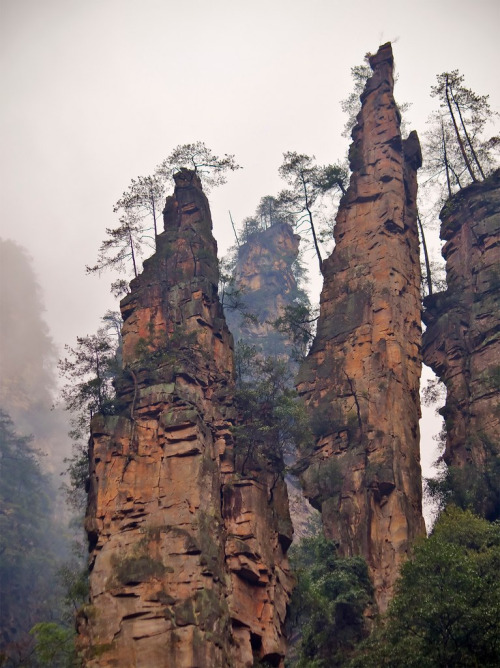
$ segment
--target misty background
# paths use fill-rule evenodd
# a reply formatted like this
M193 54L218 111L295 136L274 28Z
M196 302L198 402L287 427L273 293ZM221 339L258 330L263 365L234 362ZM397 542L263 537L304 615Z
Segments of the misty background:
M179 144L202 140L218 154L233 153L243 169L229 175L227 184L209 193L219 254L224 254L234 241L228 211L238 225L253 212L262 195L275 194L284 186L277 175L283 152L291 150L314 155L320 164L343 159L349 142L341 136L346 119L339 104L352 91L351 67L362 63L366 51L375 52L380 44L392 39L398 76L396 99L413 104L406 114L407 127L424 134L427 117L437 103L428 95L438 73L459 68L467 85L482 95L489 93L493 109L500 109L500 93L497 76L500 5L497 0L421 2L389 1L340 3L333 0L212 1L183 3L155 0L0 0L1 153L0 158L1 228L1 399L20 432L35 435L50 470L58 472L71 446L62 410L49 411L57 393L55 361L64 354L63 344L74 345L76 337L95 332L106 310L119 308L109 291L111 275L85 276L85 265L94 263L106 229L119 224L112 207L135 176L149 174ZM422 446L424 475L438 454L432 436L440 427L432 408L424 411ZM312 273L311 300L318 302L321 283ZM439 245L437 223L428 240L437 252Z

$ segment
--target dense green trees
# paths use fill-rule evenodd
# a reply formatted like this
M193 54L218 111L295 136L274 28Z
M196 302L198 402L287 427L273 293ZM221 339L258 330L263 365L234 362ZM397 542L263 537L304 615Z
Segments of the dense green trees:
M238 419L233 429L236 446L236 468L243 475L248 474L252 469L270 467L277 476L285 474L284 456L289 447L296 447L309 437L309 423L303 407L297 400L296 392L292 388L292 375L288 362L282 358L270 356L264 357L256 347L240 342L237 347L236 358L237 384L235 395L235 403L238 410Z
M0 410L0 642L0 666L5 661L13 666L25 660L29 649L28 632L34 623L42 619L55 620L60 613L59 594L55 586L57 566L64 557L66 545L60 527L53 519L53 501L55 491L50 479L41 469L39 457L31 439L17 434L13 424L8 415Z
M355 647L368 633L364 612L372 602L372 587L365 561L360 557L343 558L338 555L335 543L321 535L304 539L290 549L290 557L297 579L297 584L292 596L288 621L288 628L293 646L287 665L296 668L332 668L343 666Z
M451 506L440 516L431 536L416 546L413 558L403 566L395 597L391 604L386 618L351 664L352 668L434 668L490 666L500 666L500 582L497 575L500 565L500 524L490 522Z

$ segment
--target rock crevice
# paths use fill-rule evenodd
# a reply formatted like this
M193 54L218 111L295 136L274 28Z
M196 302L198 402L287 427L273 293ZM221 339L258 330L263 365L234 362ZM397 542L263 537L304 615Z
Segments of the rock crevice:
M426 298L423 317L427 327L423 339L424 360L445 384L447 392L446 404L441 411L445 419L446 440L443 458L447 466L468 472L468 486L472 487L478 475L487 481L487 469L499 458L498 445L500 431L500 169L485 180L472 184L449 199L441 213L441 237L445 242L442 252L446 262L447 289ZM484 505L481 511L487 516L495 517L495 494L483 493Z

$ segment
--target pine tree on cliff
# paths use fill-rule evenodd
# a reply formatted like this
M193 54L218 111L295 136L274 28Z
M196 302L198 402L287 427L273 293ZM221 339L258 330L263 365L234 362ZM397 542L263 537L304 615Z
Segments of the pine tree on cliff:
M498 114L492 110L489 101L489 95L479 95L464 85L464 76L457 70L437 74L437 84L431 88L431 95L439 100L440 111L431 115L430 128L426 134L426 152L428 156L423 169L429 176L429 180L434 181L444 177L447 197L451 196L457 186L460 190L471 183L485 178L498 165L498 154L500 147L500 137L496 135L489 137L485 134L489 124Z

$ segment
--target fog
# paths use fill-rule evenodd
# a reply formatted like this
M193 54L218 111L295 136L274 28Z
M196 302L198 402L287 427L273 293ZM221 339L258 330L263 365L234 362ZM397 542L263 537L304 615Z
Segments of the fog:
M413 103L406 117L408 128L424 133L426 120L435 103L428 94L438 72L458 68L464 73L468 85L481 94L490 93L492 107L500 110L500 92L497 81L499 4L496 0L447 0L413 3L389 0L342 3L329 0L283 0L244 2L222 0L182 2L159 0L0 0L0 75L2 83L0 181L2 204L1 236L21 244L33 258L33 269L42 289L46 310L40 323L36 303L26 298L23 318L34 326L33 336L23 333L10 339L14 357L4 354L12 366L22 349L48 364L79 336L94 332L104 311L117 305L109 293L110 276L85 276L85 264L93 264L106 228L118 224L111 209L133 176L149 174L176 145L201 139L217 153L234 153L243 169L231 175L227 185L210 193L215 233L222 252L233 242L228 210L238 223L253 212L261 196L275 193L282 187L277 172L284 151L295 150L315 155L320 164L343 158L348 142L341 135L345 120L339 104L351 90L350 68L385 41L393 40L398 74L397 99ZM426 472L435 456L432 409L423 424L423 464ZM38 361L34 366L33 385L40 389L39 402L50 395L55 377ZM2 278L2 294L14 290L17 273ZM321 283L313 282L312 299L317 302ZM429 242L438 249L438 234L435 230ZM31 306L38 314L28 317Z
M43 317L43 302L40 288L35 277L31 260L24 249L12 241L0 239L0 340L0 407L12 417L17 433L34 436L35 446L46 457L45 468L53 472L61 472L64 466L63 459L69 452L66 417L61 409L52 409L57 396L56 368L57 350Z

